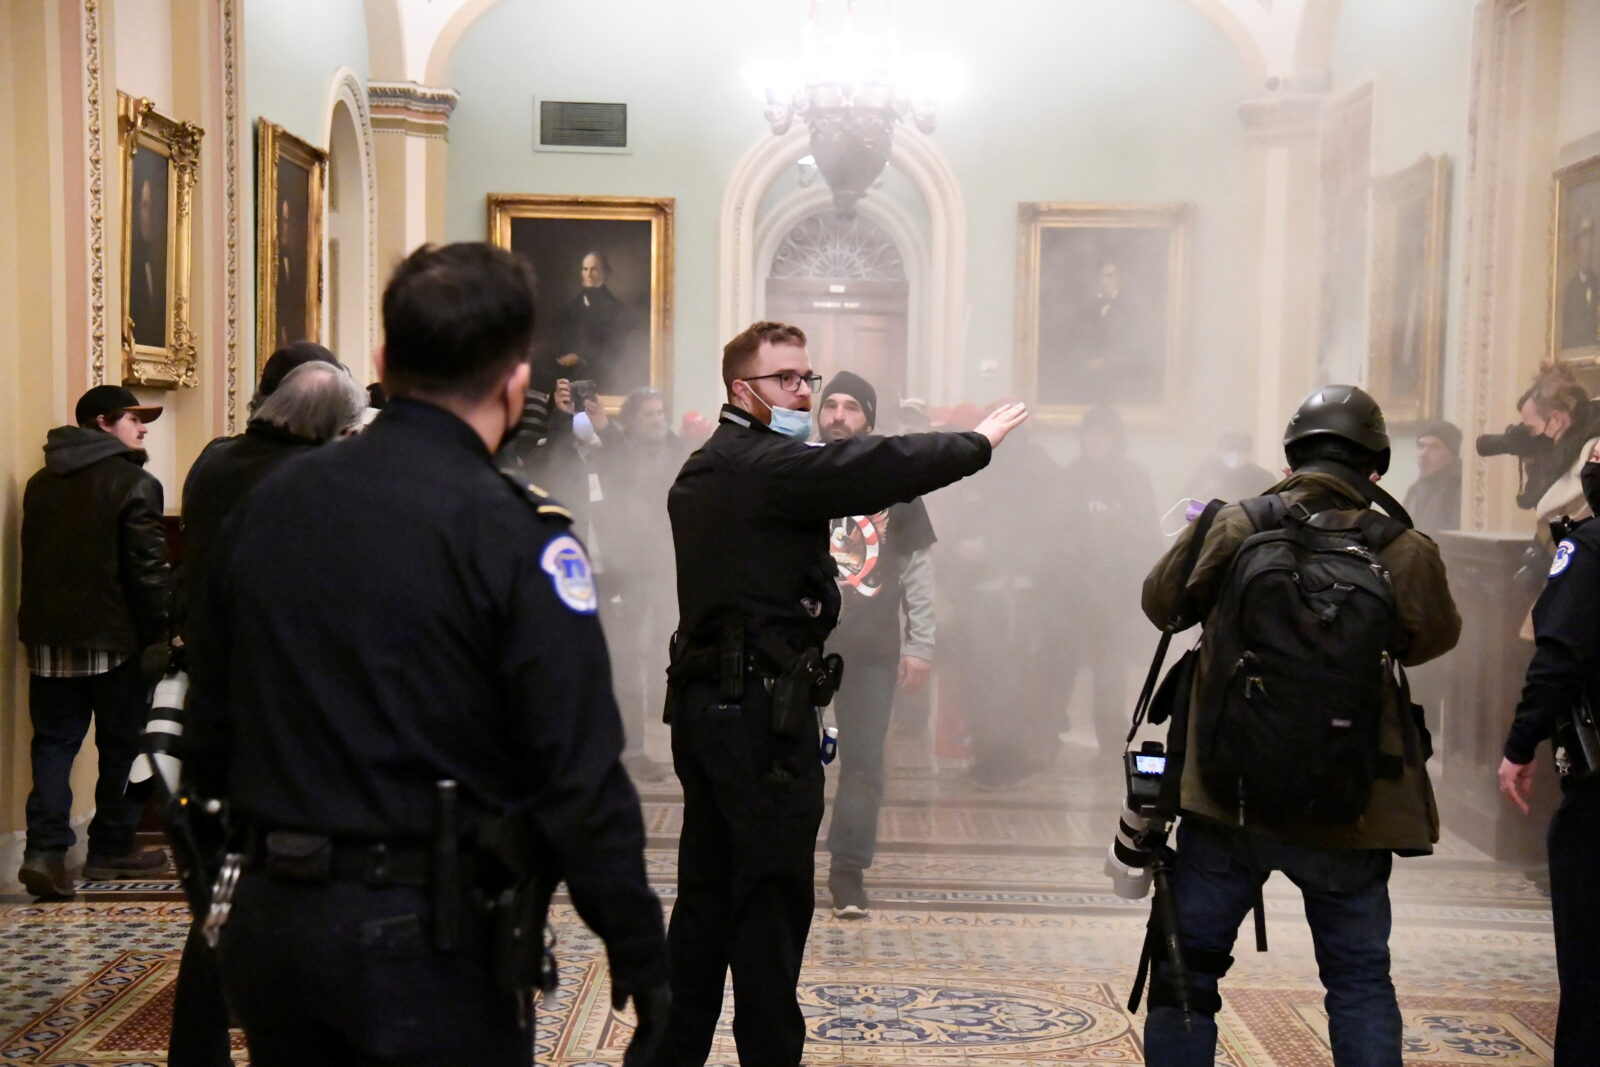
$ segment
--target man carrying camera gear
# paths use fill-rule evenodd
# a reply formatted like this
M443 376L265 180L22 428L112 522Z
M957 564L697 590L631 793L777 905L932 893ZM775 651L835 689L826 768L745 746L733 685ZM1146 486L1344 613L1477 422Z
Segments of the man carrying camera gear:
M1390 975L1388 878L1393 855L1426 855L1438 837L1437 814L1425 765L1430 746L1395 664L1420 664L1453 648L1461 628L1436 545L1400 520L1405 512L1373 483L1389 467L1390 445L1381 411L1372 397L1352 386L1329 386L1311 394L1292 417L1283 442L1292 473L1268 495L1221 508L1209 527L1186 585L1181 577L1194 526L1186 530L1145 580L1143 602L1146 617L1164 627L1181 605L1179 628L1204 622L1188 717L1187 754L1181 773L1181 813L1171 885L1186 977L1160 958L1154 967L1144 1045L1151 1065L1211 1065L1215 1059L1218 980L1229 970L1236 933L1272 871L1283 871L1302 891L1325 989L1333 1058L1339 1066L1401 1063L1401 1020ZM1391 516L1367 510L1378 501Z
M1548 836L1550 888L1561 999L1554 1048L1556 1067L1572 1067L1593 1062L1600 1034L1600 923L1595 922L1600 903L1600 732L1596 728L1595 708L1600 705L1600 522L1591 519L1563 525L1547 582L1531 614L1536 646L1499 770L1499 786L1509 801L1528 814L1527 796L1535 774L1534 755L1540 741L1551 740L1564 799L1551 820ZM1590 509L1600 512L1600 464L1591 452L1580 475Z
M728 398L715 433L685 463L667 498L677 564L679 627L673 642L667 702L675 770L684 788L684 811L678 862L679 893L669 928L673 1015L662 1067L700 1067L706 1062L731 968L735 1002L734 1035L742 1065L798 1065L806 1032L795 991L814 904L813 856L823 808L822 740L817 708L829 701L841 675L838 656L823 656L822 646L837 622L840 598L829 540L830 518L874 513L973 474L988 464L992 451L1027 415L1021 404L1001 407L971 432L860 438L809 448L811 396L818 385L800 328L762 321L725 345L722 370Z
M530 1064L533 1044L531 990L554 983L544 944L544 907L554 883L565 879L576 910L607 945L615 1009L633 1000L639 1022L624 1065L646 1063L668 1015L661 905L646 883L639 802L620 763L621 740L592 572L566 512L537 487L497 472L492 452L524 413L534 321L533 282L523 261L483 243L419 248L396 268L382 296L385 345L377 357L390 403L361 436L287 460L252 491L233 519L193 625L191 714L210 725L212 742L194 761L225 769L222 782L237 832L210 918L227 904L227 872L242 866L218 944L223 979L258 1066L318 1064Z

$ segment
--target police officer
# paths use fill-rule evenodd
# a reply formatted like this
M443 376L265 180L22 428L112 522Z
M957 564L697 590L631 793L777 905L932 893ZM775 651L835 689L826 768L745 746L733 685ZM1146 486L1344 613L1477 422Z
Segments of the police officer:
M830 518L875 512L934 490L985 467L994 446L1027 417L1022 404L1003 406L970 433L858 438L824 447L808 447L811 397L821 378L813 372L801 329L762 321L727 343L721 368L728 398L715 433L685 464L667 497L676 555L679 609L668 695L674 765L684 790L684 823L679 843L678 896L669 929L673 1014L661 1065L700 1067L707 1059L730 967L735 999L734 1033L741 1065L798 1065L806 1032L795 992L813 908L813 855L824 802L816 707L827 702L838 675L822 669L821 645L837 621L840 600L828 543Z
M1558 719L1570 716L1581 703L1592 709L1600 705L1600 522L1592 519L1580 523L1559 543L1546 585L1532 612L1537 649L1527 671L1523 693L1505 744L1498 775L1501 792L1526 814L1530 811L1527 801L1535 773L1534 757L1538 743L1553 736ZM1551 821L1548 836L1551 895L1560 990L1560 1003L1555 1044L1555 1067L1592 1063L1600 1044L1600 961L1600 831L1600 767L1585 766L1581 744L1571 742L1567 758L1576 761L1562 778L1563 799ZM1593 509L1600 513L1600 464L1593 453L1580 473L1584 494Z
M529 883L567 882L575 907L607 945L616 1008L634 998L641 1024L627 1063L638 1064L664 1026L666 969L660 905L646 883L639 802L619 761L622 737L586 552L568 530L569 514L535 487L500 475L490 455L522 415L534 318L532 278L517 258L482 243L420 248L397 267L383 294L385 341L379 368L392 400L363 436L289 460L256 488L233 519L233 536L216 563L195 629L194 680L201 717L222 722L209 758L241 827L244 871L220 940L223 976L256 1064L530 1064L528 957L506 952L507 941L541 945L539 922L503 905Z

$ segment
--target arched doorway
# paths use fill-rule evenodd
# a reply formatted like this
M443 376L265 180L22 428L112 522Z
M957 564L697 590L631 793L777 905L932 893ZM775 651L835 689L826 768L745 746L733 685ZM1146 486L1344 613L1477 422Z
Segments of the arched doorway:
M374 238L370 130L354 80L339 79L328 120L327 251L324 286L326 314L323 340L362 382L375 376L370 357L374 339L374 284L371 245Z
M878 389L881 409L891 406L894 398L908 396L907 357L908 283L904 256L891 234L864 214L845 219L830 208L805 217L784 235L773 256L765 285L766 317L792 323L806 330L814 368L826 378L843 369L859 374Z

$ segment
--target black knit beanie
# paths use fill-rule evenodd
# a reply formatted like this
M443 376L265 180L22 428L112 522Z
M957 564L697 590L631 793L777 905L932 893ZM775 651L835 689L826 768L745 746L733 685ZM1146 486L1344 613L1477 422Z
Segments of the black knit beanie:
M824 388L817 402L819 411L830 395L837 393L843 393L857 400L864 412L869 430L874 429L876 421L877 395L875 389L864 379L857 375L847 371L841 371L832 378Z

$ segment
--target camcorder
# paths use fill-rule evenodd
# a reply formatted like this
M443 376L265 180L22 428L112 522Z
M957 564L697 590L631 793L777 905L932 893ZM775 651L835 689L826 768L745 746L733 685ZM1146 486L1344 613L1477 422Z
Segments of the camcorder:
M1138 750L1124 753L1127 790L1124 812L1120 815L1118 829L1106 855L1105 872L1112 880L1114 893L1126 900L1140 899L1147 895L1152 883L1156 858L1155 850L1163 846L1172 823L1172 818L1161 811L1162 785L1169 759L1161 741L1144 741Z
M1476 442L1477 454L1483 457L1502 455L1512 455L1522 459L1536 458L1548 451L1555 444L1550 438L1535 434L1525 423L1510 423L1502 433L1480 435Z

